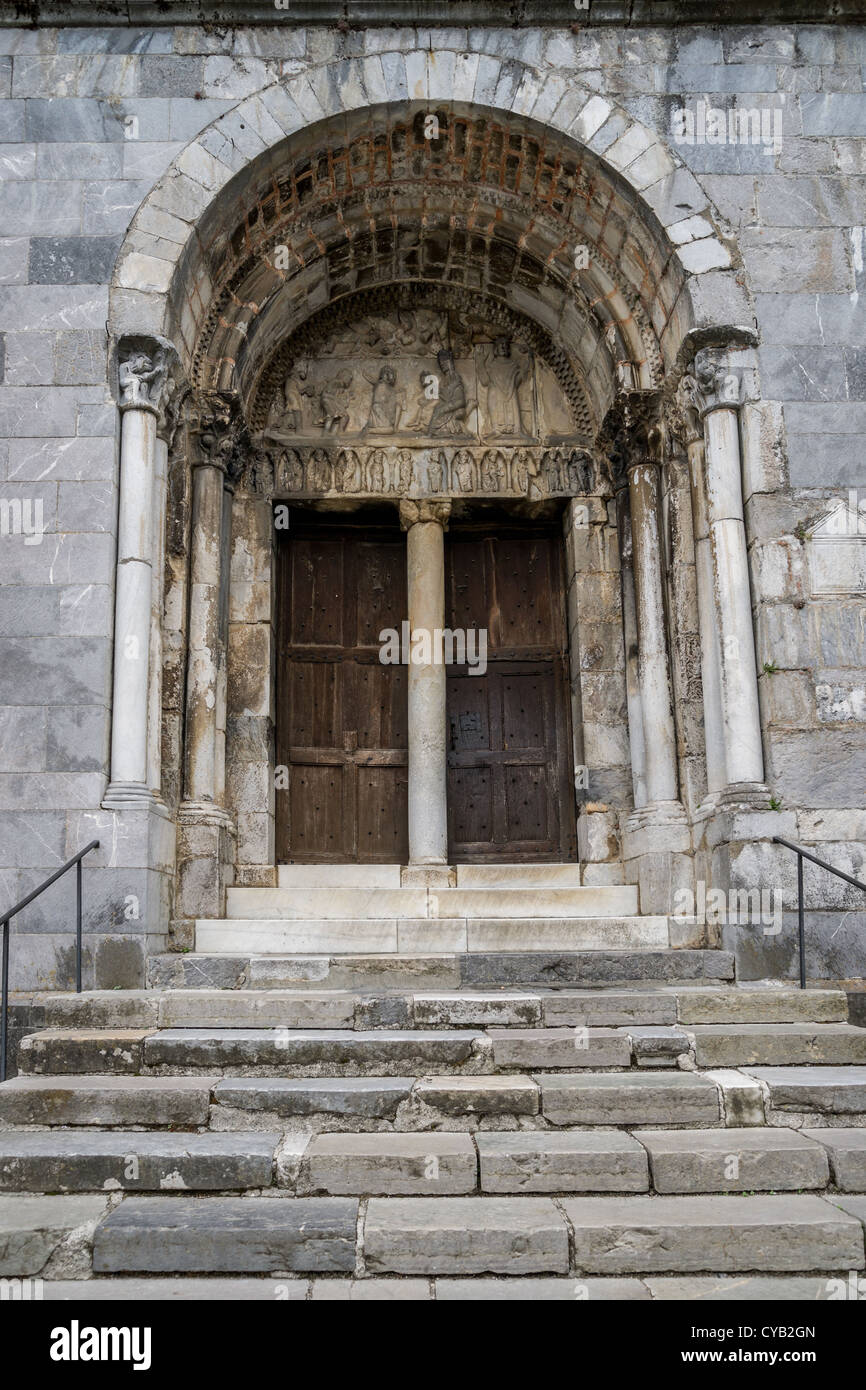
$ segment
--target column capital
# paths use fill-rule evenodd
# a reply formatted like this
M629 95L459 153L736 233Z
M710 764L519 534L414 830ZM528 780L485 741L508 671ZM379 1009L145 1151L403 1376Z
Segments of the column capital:
M157 335L124 335L116 346L117 384L120 411L132 409L145 410L159 417L165 402L169 378L178 362L178 356L173 344Z
M191 462L192 467L210 466L219 470L223 475L226 485L233 488L242 474L246 453L249 447L249 435L238 397L232 391L200 392L193 400L191 406L193 448Z
M406 530L417 523L432 522L439 524L445 530L447 528L451 512L451 500L446 501L425 499L405 499L400 501L399 512L401 529Z
M728 350L724 348L703 348L696 355L689 381L695 384L687 388L692 394L694 403L702 420L710 412L720 409L738 409L741 401L741 374L731 368Z

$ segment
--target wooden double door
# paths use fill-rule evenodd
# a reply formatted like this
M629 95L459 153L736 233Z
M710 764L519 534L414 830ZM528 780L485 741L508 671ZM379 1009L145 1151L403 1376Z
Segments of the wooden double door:
M333 525L315 521L278 533L277 763L288 766L288 789L277 792L277 862L407 862L407 666L380 662L381 630L400 631L407 614L405 536L387 525ZM454 528L446 534L446 627L487 634L485 670L478 638L466 664L448 667L447 701L449 859L453 862L560 861L575 858L575 845L562 555L558 531L503 526Z

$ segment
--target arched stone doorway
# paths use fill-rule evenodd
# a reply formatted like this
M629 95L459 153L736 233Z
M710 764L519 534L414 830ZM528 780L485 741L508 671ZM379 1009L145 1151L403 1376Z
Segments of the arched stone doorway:
M150 450L152 478L167 477L166 586L163 605L137 598L138 624L148 634L150 731L146 768L114 767L107 806L158 793L178 826L176 919L221 915L225 882L269 885L277 861L275 768L286 741L278 729L278 657L287 640L277 602L275 503L318 518L388 507L407 535L410 624L445 627L445 526L518 522L563 536L569 702L555 715L572 746L554 757L563 820L575 819L585 882L640 882L643 910L666 911L675 886L693 878L697 825L728 801L759 808L765 801L743 520L737 416L753 333L724 247L681 195L684 249L680 251L638 189L677 180L676 162L632 121L601 157L579 142L593 133L592 96L559 123L540 124L512 111L432 97L426 99L357 107L307 123L294 96L272 88L245 146L238 114L230 141L216 128L182 155L178 174L139 222L145 241L170 232L171 202L200 201L168 285L152 353L174 367L177 391L150 444L138 418L154 413L131 320L147 330L133 296L117 291L125 444L132 458ZM408 669L408 853L420 867L448 862L446 671ZM746 324L719 321L720 287ZM726 569L741 581L720 605L718 574ZM572 804L563 803L562 768L578 778ZM438 400L426 403L424 378L435 377Z

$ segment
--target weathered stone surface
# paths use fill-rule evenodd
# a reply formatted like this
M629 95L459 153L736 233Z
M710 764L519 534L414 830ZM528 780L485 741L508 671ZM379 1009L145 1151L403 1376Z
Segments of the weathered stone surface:
M866 1192L866 1129L823 1128L802 1131L804 1136L822 1145L826 1151L829 1159L833 1183L843 1192Z
M526 1131L499 1133L478 1132L475 1137L480 1161L481 1190L494 1193L591 1191L596 1192L640 1192L649 1189L646 1156L637 1142L628 1135L616 1133Z
M530 1077L515 1075L487 1075L483 1076L444 1076L420 1080L415 1087L415 1095L419 1101L447 1115L498 1115L511 1114L534 1115L539 1111L539 1093L537 1084Z
M19 1049L18 1064L20 1074L55 1075L67 1073L112 1074L135 1074L141 1070L142 1046L149 1030L108 1030L54 1029L32 1034L23 1039Z
M435 1275L565 1273L568 1267L568 1236L564 1220L551 1201L541 1198L434 1198L372 1199L368 1206L364 1231L365 1262L370 1273L430 1274Z
M488 1035L492 1039L495 1067L518 1067L523 1068L628 1067L631 1060L631 1049L627 1033L605 1028L547 1028L534 1029L488 1029Z
M479 1034L469 1032L368 1030L358 1032L337 1030L251 1029L238 1027L227 1029L176 1029L157 1032L146 1041L144 1055L147 1066L210 1067L254 1065L285 1068L320 1068L325 1072L365 1072L376 1075L403 1074L413 1066L422 1071L448 1070L469 1060Z
M430 1133L373 1133L369 1134L325 1134L313 1139L305 1153L305 1180L310 1190L333 1194L438 1195L469 1193L477 1189L477 1157L471 1138L464 1134Z
M271 1186L274 1152L280 1136L272 1134L168 1134L138 1131L101 1133L93 1131L41 1133L0 1131L0 1189L36 1192L203 1190L217 1191L241 1188L261 1188Z
M733 978L733 954L726 951L697 951L693 950L620 952L603 950L596 951L531 952L510 954L477 952L459 957L462 985L475 986L496 983L503 985L621 984L630 981L663 981L701 978L727 980Z
M159 1278L104 1277L91 1279L45 1281L43 1287L44 1301L124 1302L145 1303L152 1301L166 1302L193 1301L211 1302L216 1301L306 1301L310 1288L310 1281L299 1278L238 1277L234 1278Z
M691 1030L695 1041L695 1055L698 1066L737 1066L772 1065L791 1066L815 1064L838 1065L866 1062L866 1031L844 1023L812 1024L762 1024L695 1025Z
M56 1277L71 1276L81 1278L88 1264L94 1228L106 1211L106 1200L101 1197L25 1196L0 1196L0 1277L26 1277L56 1271Z
M572 1075L540 1075L535 1078L541 1089L541 1114L556 1125L581 1124L632 1125L662 1123L681 1124L714 1123L719 1121L719 1097L716 1085L702 1077L686 1072L663 1074L648 1072Z
M842 991L828 990L754 989L742 988L735 990L682 991L677 997L678 1019L684 1024L758 1023L762 1024L797 1022L846 1022L848 1005Z
M757 1080L743 1072L734 1070L714 1070L704 1073L707 1079L718 1085L721 1095L722 1110L725 1126L734 1128L765 1124L764 1092Z
M200 990L190 992L176 990L168 991L159 1003L159 1022L162 1029L203 1027L218 1028L254 1028L277 1027L297 1029L352 1027L355 1003L352 995L335 991L312 991L306 994L294 991L244 990Z
M576 1267L590 1273L663 1273L675 1268L681 1271L783 1271L860 1269L864 1267L863 1234L857 1219L839 1211L828 1201L816 1196L772 1196L738 1197L683 1197L569 1198L561 1204L573 1228Z
M527 994L487 994L467 991L453 994L415 994L413 1012L416 1026L462 1028L471 1027L508 1026L527 1028L540 1023L542 1015L542 1002L540 996Z
M759 1302L822 1301L838 1297L839 1280L828 1279L826 1275L806 1276L767 1276L738 1274L712 1277L693 1276L671 1277L648 1277L645 1281L653 1299L661 1301L742 1302Z
M781 1111L813 1112L826 1115L866 1113L866 1071L861 1067L748 1067L747 1073L767 1086L772 1107Z
M51 1028L102 1029L147 1029L157 1026L161 998L150 990L92 990L82 994L48 993L35 994L32 999L32 1012L41 1011L40 1021Z
M627 1031L631 1041L631 1049L638 1066L674 1066L678 1057L690 1054L690 1044L688 1036L679 1028L654 1026L650 1027L633 1026Z
M594 1302L599 1301L649 1300L650 1293L646 1283L636 1279L585 1278L571 1277L522 1279L514 1277L499 1279L474 1278L470 1279L436 1279L435 1284L436 1301L544 1301Z
M677 1020L677 994L651 990L629 992L609 991L597 992L583 991L555 991L543 997L544 1021L547 1027L565 1026L614 1027L631 1024L652 1025L673 1025Z
M828 1180L828 1166L825 1153L810 1140L791 1130L765 1127L739 1129L660 1131L641 1130L638 1138L649 1155L654 1188L661 1193L689 1193L775 1191L791 1191L825 1187Z
M400 1278L380 1279L339 1279L317 1278L312 1281L312 1302L327 1301L429 1301L433 1297L429 1280Z
M414 1083L413 1078L362 1078L346 1077L330 1079L274 1078L264 1077L219 1080L214 1086L214 1099L217 1106L254 1111L267 1111L280 1115L293 1116L323 1114L385 1118L393 1118L401 1101L409 1096Z
M93 1267L96 1273L133 1272L221 1272L320 1271L350 1272L354 1267L358 1202L349 1198L165 1198L128 1198L97 1227L94 1240Z
M0 1122L4 1125L65 1125L88 1126L125 1125L193 1127L207 1123L210 1095L216 1078L173 1078L77 1075L68 1077L16 1077L0 1086Z

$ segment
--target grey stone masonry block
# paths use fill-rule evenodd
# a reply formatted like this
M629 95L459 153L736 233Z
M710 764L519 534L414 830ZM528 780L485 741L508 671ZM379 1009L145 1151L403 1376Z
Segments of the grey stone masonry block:
M38 142L94 142L115 141L123 138L122 117L112 102L88 98L41 98L33 97L20 104L26 107L25 124L26 140Z
M0 1125L71 1125L96 1126L132 1124L151 1127L204 1125L207 1121L212 1080L195 1078L136 1078L125 1076L78 1076L70 1077L17 1077L0 1086Z
M414 1094L418 1101L440 1113L453 1116L476 1115L535 1115L539 1109L539 1093L537 1084L530 1077L515 1075L490 1075L486 1076L457 1076L425 1078L415 1085Z
M36 994L32 997L31 1018L34 1023L50 1027L105 1029L109 1028L146 1029L157 1025L159 1014L160 996L149 990L131 990L123 991L108 990L104 991L88 991L81 994L56 992Z
M213 1090L216 1106L252 1111L266 1111L283 1116L305 1116L323 1114L392 1120L401 1102L408 1098L415 1079L393 1077L375 1078L342 1077L309 1079L295 1078L233 1078L219 1081Z
M799 97L804 136L866 136L866 96L862 93L822 93L805 93Z
M689 1072L666 1074L639 1072L580 1075L540 1075L536 1078L541 1089L541 1112L544 1118L557 1125L584 1124L626 1125L718 1123L720 1116L718 1088L715 1083Z
M101 28L59 28L56 32L57 52L74 54L111 53L136 54L167 54L173 52L173 31L169 29L155 30L105 27Z
M733 979L734 957L729 951L684 949L673 951L657 951L517 952L508 954L479 952L459 956L461 983L470 986L481 986L492 983L517 986L535 984L577 985L694 979Z
M438 995L418 994L414 995L413 1014L416 1025L428 1027L485 1027L490 1025L528 1027L541 1022L542 1001L538 995L498 994L485 994L468 991Z
M112 180L88 182L83 188L82 219L81 230L87 235L106 236L124 234L139 205L150 191L151 185L149 180Z
M488 1036L492 1039L495 1067L515 1067L525 1069L592 1067L628 1067L632 1058L628 1034L613 1029L595 1028L546 1028L539 1029L488 1029Z
M829 1171L826 1155L819 1146L793 1130L763 1127L751 1127L743 1129L664 1131L641 1131L638 1137L649 1155L654 1187L658 1193L686 1193L784 1191L826 1187Z
M94 1190L158 1191L185 1190L214 1191L268 1187L272 1183L273 1157L280 1136L266 1133L232 1134L169 1134L149 1132L5 1132L0 1133L0 1188L9 1191L72 1192Z
M36 146L36 174L41 179L69 180L71 173L77 179L100 179L118 178L122 176L124 150L120 144L84 142L61 142L57 143L43 143Z
M477 1277L466 1279L436 1279L435 1284L436 1301L474 1301L495 1302L502 1301L539 1302L587 1300L591 1303L602 1301L649 1301L650 1295L646 1283L637 1279L619 1279L559 1277L522 1279L518 1277L491 1279Z
M783 1067L748 1067L748 1074L764 1084L768 1091L771 1107L782 1112L797 1112L831 1116L841 1115L866 1114L866 1071L858 1066Z
M856 1219L838 1211L829 1201L815 1195L738 1197L728 1196L577 1198L564 1200L563 1208L574 1231L575 1265L588 1273L611 1274L668 1272L673 1268L683 1271L792 1271L864 1268L863 1231Z
M437 1275L564 1273L568 1270L568 1236L565 1222L551 1200L542 1198L373 1198L368 1205L364 1231L365 1264L371 1273L424 1274Z
M145 1276L136 1278L106 1277L96 1280L53 1280L43 1285L43 1296L46 1301L125 1302L139 1302L143 1300L162 1300L200 1302L274 1301L274 1279L267 1277L178 1277L158 1278ZM310 1280L295 1277L280 1280L280 1301L306 1301L310 1290Z
M41 1075L54 1075L74 1073L103 1074L137 1074L141 1069L143 1040L147 1035L146 1030L92 1030L54 1029L32 1034L23 1040L19 1050L18 1066L20 1074Z
M185 56L164 56L147 54L141 60L139 94L144 97L194 97L202 92L204 59Z
M775 988L744 988L734 990L681 991L677 996L678 1020L684 1024L754 1023L773 1023L806 1021L823 1022L846 1022L848 1014L847 996L840 990L799 990Z
M217 1027L221 1028L278 1027L295 1029L352 1027L355 1006L354 996L346 992L328 991L295 992L288 990L236 991L217 989L198 989L193 991L169 990L161 997L159 1005L159 1021L162 1028Z
M247 1065L276 1066L283 1068L322 1068L334 1075L346 1069L362 1069L378 1076L404 1074L414 1068L429 1072L461 1065L470 1059L477 1033L373 1030L357 1032L346 1030L249 1029L245 1028L203 1029L186 1027L154 1033L146 1042L144 1057L147 1066L212 1067Z
M334 1194L402 1195L455 1195L475 1192L477 1185L477 1156L470 1135L451 1133L384 1133L317 1135L310 1143L304 1157L304 1184L310 1191Z
M475 1137L479 1155L481 1191L493 1193L598 1191L641 1192L648 1189L647 1157L636 1140L625 1134L614 1133L525 1131L498 1133L478 1132Z
M102 1197L22 1196L0 1196L0 1277L24 1278L50 1272L80 1280L88 1270L93 1229L106 1211L106 1199Z
M802 1130L804 1136L817 1142L823 1146L828 1155L833 1182L838 1189L845 1192L866 1192L866 1129L833 1129Z
M108 287L104 284L82 286L44 285L11 285L0 290L0 310L4 323L27 325L27 332L55 332L60 324L67 330L84 328L103 329L108 315ZM22 432L34 435L47 433L41 430ZM64 430L58 433L64 439L68 432Z
M765 1024L696 1025L690 1030L695 1040L695 1058L699 1066L801 1065L866 1063L866 1030L843 1023L813 1024Z
M95 1230L93 1272L243 1272L296 1271L351 1272L354 1268L358 1201L346 1198L243 1198L128 1198Z
M543 997L545 1027L565 1026L616 1027L633 1023L668 1025L677 1022L677 995L672 992L652 991L619 992L612 990L602 992L580 991L555 991Z

